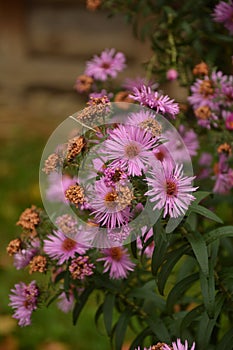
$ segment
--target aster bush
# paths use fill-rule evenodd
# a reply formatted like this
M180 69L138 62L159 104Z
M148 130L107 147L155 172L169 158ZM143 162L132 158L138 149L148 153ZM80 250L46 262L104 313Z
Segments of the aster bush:
M97 327L103 327L113 349L121 350L128 327L136 334L131 340L130 349L171 350L231 349L233 342L233 308L232 253L233 249L232 202L233 174L232 162L233 98L233 77L227 63L223 72L223 62L230 62L229 47L232 31L228 15L233 7L232 2L198 2L196 7L189 1L170 4L166 1L105 1L88 1L88 9L103 7L112 13L119 12L125 13L138 32L150 39L154 54L147 64L145 77L128 78L116 83L115 79L127 65L125 54L110 47L87 61L85 69L76 79L75 88L87 100L84 109L71 116L55 130L45 148L41 161L40 184L44 210L33 206L22 213L17 224L22 230L21 234L9 243L7 250L17 269L27 269L33 280L30 284L17 283L10 296L10 303L20 326L31 325L33 310L54 303L65 313L72 312L72 320L75 325L91 294L97 297L96 308L94 317ZM161 85L165 78L169 81L177 80L188 86L189 96L186 101L176 101L162 90ZM37 274L44 274L43 284L34 280ZM226 28L220 29L215 22L224 23ZM188 50L195 50L195 55L188 54Z

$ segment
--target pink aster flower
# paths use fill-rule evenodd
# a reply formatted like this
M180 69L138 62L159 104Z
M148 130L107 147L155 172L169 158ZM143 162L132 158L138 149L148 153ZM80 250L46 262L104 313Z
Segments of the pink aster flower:
M87 60L86 68L84 74L93 77L94 79L104 81L108 79L109 77L114 78L116 77L118 73L122 71L125 67L125 57L123 53L119 52L117 52L117 54L115 49L105 49L100 55L100 56L95 55L92 60L88 61Z
M52 259L57 259L60 266L62 264L70 258L74 258L76 254L85 254L86 250L88 249L84 242L85 242L85 238L82 236L86 234L85 233L76 235L75 240L72 239L67 237L60 231L54 231L54 232L53 236L52 234L48 235L48 238L44 240L44 250L47 255Z
M224 27L229 30L230 33L233 34L233 20L232 22L233 14L233 1L231 1L228 3L224 1L220 1L216 6L214 9L213 17L214 21L221 23L223 23Z
M233 112L227 111L224 111L222 112L223 116L224 120L225 118L225 124L227 129L229 130L233 130Z
M180 339L176 339L178 340L176 342L172 342L172 346L173 350L189 350L188 341L186 339L184 345L182 344ZM163 345L163 350L171 350L171 347L166 344ZM193 343L191 348L190 350L195 350L195 343Z
M149 164L149 158L151 154L151 150L155 147L156 143L156 139L151 138L151 134L140 128L129 125L124 126L120 124L119 126L112 131L110 131L109 140L108 138L104 144L105 146L105 151L109 160L113 160L112 165L117 166L121 166L126 169L129 175L140 176Z
M71 185L75 185L77 181L77 178L71 178L70 176L66 175L65 174L62 178L59 173L53 172L48 177L48 183L49 185L46 194L47 199L52 202L60 202L67 203L68 205L68 201L65 197L65 192Z
M30 244L27 244L24 248L19 250L15 255L14 253L14 261L13 263L17 270L25 268L29 263L34 256L38 253L39 249L40 243L38 239L33 239Z
M75 280L77 279L82 280L87 276L89 276L93 274L94 273L93 270L95 267L93 263L90 263L90 260L88 256L80 256L74 259L73 259L69 267L69 270L73 279Z
M181 124L178 129L179 132L183 140L183 141L189 152L190 156L194 156L197 155L197 151L199 147L199 144L198 137L194 130L186 128L185 126Z
M131 202L133 198L133 194L131 190L128 186L123 186L111 187L107 186L103 177L101 179L95 182L93 192L89 194L89 201L93 211L92 213L95 217L96 222L106 226L111 229L122 226L129 221L130 217L130 208ZM124 198L123 192L127 193L127 196Z
M130 256L127 250L121 247L111 247L113 248L108 248L103 250L104 257L98 259L98 261L104 261L104 273L108 271L109 271L109 274L110 278L115 279L119 279L126 278L129 272L134 270L135 264L131 261Z
M171 68L166 72L166 76L167 80L172 81L172 80L176 80L178 78L178 74L179 75L177 70L173 68Z
M156 159L161 162L169 162L174 163L173 157L171 155L168 149L170 148L166 147L168 144L168 142L164 143L166 144L162 144L156 147L152 152Z
M89 98L90 100L94 98L102 98L106 96L107 96L108 100L111 101L109 100L113 97L113 93L110 92L109 94L105 89L103 89L99 92L93 92L89 94Z
M128 124L136 126L142 129L142 130L146 130L149 133L154 137L160 137L160 136L162 132L162 127L160 123L156 120L156 116L155 113L149 110L142 110L138 112L131 113L128 118L127 123Z
M118 184L124 184L126 181L128 177L127 173L125 171L122 166L115 167L107 167L103 170L104 174L104 181L107 187L115 187L117 183Z
M167 115L172 118L174 119L175 117L179 112L179 108L178 104L174 102L174 100L169 98L167 95L163 95L161 94L157 91L153 91L150 87L143 85L140 89L136 88L134 88L133 92L134 93L128 96L132 98L136 101L140 102L141 105L148 106L153 109L158 113L161 113Z
M34 310L37 309L37 305L39 293L39 290L37 286L35 281L33 281L28 285L24 284L26 283L20 282L21 283L15 285L15 289L11 289L12 294L9 295L10 300L9 306L16 310L12 317L20 321L18 323L19 325L20 326L26 326L31 324L31 315Z
M215 182L214 189L213 187L213 192L223 194L228 194L232 188L233 186L233 169L229 168L229 167L225 158L224 160L224 154L223 157L220 157L219 161L214 167L215 177L214 175Z
M203 152L200 157L198 161L199 168L199 172L197 176L198 179L204 179L209 177L212 171L210 167L213 159L213 157L210 153L206 152Z
M148 80L144 77L137 77L135 78L126 78L124 83L123 86L126 90L133 91L134 88L141 89L143 85L145 85L154 89L158 88L158 84L151 80L147 81Z
M190 204L195 198L190 192L194 192L197 188L192 187L192 182L195 177L184 176L183 169L183 165L177 165L173 167L170 162L165 162L163 163L158 163L158 166L153 168L151 172L151 178L147 178L147 182L151 188L146 194L150 197L151 202L156 202L154 208L155 209L164 210L163 218L165 217L168 213L170 217L176 218L184 214L188 208Z
M65 313L67 313L73 309L75 300L74 296L72 292L69 293L69 299L67 299L67 296L65 292L62 292L58 298L58 300L57 305L59 309Z

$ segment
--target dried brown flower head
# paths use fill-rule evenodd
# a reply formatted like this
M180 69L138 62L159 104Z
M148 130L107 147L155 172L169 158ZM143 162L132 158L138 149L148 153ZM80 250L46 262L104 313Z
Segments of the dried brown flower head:
M111 104L107 96L102 96L104 97L96 98L92 97L91 96L90 101L87 102L87 107L80 111L75 118L78 121L85 126L94 127L105 122L105 119L110 115L111 111Z
M17 223L15 224L20 226L24 229L30 232L32 236L36 235L36 226L39 224L40 220L38 210L33 204L31 208L29 208L25 209L21 215Z
M52 153L45 161L44 168L41 170L43 171L48 175L52 172L56 171L59 165L60 165L60 160L61 162L59 155L55 153Z
M199 93L204 96L207 97L211 95L213 95L214 91L214 89L213 82L211 80L207 80L207 78L205 81L204 79L200 85L199 89Z
M202 62L198 64L193 68L193 74L196 75L208 75L209 71L209 67L208 66L205 62Z
M43 255L38 255L33 257L29 264L29 273L32 274L34 272L38 272L42 273L46 271L47 269L47 261L46 257L42 256Z
M82 93L84 92L88 92L91 88L92 85L94 81L92 77L83 74L83 75L78 76L76 81L75 88L78 92Z
M195 115L198 119L202 119L204 120L208 119L211 115L211 111L209 107L210 106L203 106L199 107L194 111Z
M81 153L81 151L85 148L86 144L86 142L83 136L78 136L80 137L76 137L71 140L69 140L67 150L67 160L70 161L74 159L77 155Z
M69 201L77 206L80 204L83 204L85 200L84 195L84 191L82 187L76 184L77 185L72 185L68 187L68 188L65 192L65 196Z
M158 344L152 346L151 349L152 350L163 350L165 345L167 345L167 344L159 342L160 343L156 343ZM174 348L169 346L170 349L173 350L173 349Z
M21 248L21 244L22 244L21 240L18 238L17 238L13 240L9 242L9 243L6 249L8 254L11 256L18 252Z
M225 143L220 145L217 150L219 154L222 153L224 153L228 156L230 156L232 152L232 148L231 145L225 142Z
M87 0L86 5L87 9L91 11L95 11L96 9L100 7L101 3L101 0Z
M128 91L121 91L117 93L114 98L114 102L117 102L119 107L126 110L128 109L128 105L125 103L134 103L134 101L133 99L129 97L130 92ZM121 103L122 102L124 103Z

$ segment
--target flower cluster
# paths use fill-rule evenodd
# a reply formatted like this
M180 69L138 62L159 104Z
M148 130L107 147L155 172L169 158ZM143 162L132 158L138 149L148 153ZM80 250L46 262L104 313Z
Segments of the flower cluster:
M214 290L210 290L215 277L213 270L215 251L210 241L216 237L216 230L213 236L203 234L203 227L197 228L199 223L195 215L199 214L219 222L217 215L199 204L207 193L195 193L198 188L192 183L211 178L215 182L213 191L222 194L228 194L233 186L233 170L231 166L232 144L223 138L233 131L233 77L211 69L203 62L195 66L192 73L199 77L191 87L191 95L188 100L194 110L195 119L190 124L186 115L190 110L161 91L157 82L146 78L126 79L117 90L111 85L112 81L127 65L124 54L113 49L105 49L101 54L88 61L84 71L76 80L75 89L86 97L86 107L67 119L70 126L66 139L47 151L41 170L41 178L45 180L42 187L43 199L47 213L33 206L22 213L17 223L22 229L21 235L10 242L6 250L13 258L16 269L28 269L30 274L49 274L48 287L41 286L34 281L27 285L22 282L11 291L10 304L15 311L14 315L20 326L30 325L32 312L40 305L48 304L57 299L57 307L64 312L73 311L73 321L76 322L80 311L91 293L96 289L100 294L100 305L96 314L96 321L103 314L107 333L117 337L124 325L131 322L131 317L135 317L144 328L141 335L152 336L153 345L143 350L189 350L188 341L196 338L181 319L186 315L190 316L190 323L195 317L195 332L199 332L195 316L202 317L201 325L218 310L214 298L210 300L210 294L218 296L217 292L219 277ZM225 131L217 148L217 162L208 151L199 153L201 141L196 133L200 129L206 131ZM187 263L177 279L179 290L170 286L165 291L165 286L174 266L182 256ZM201 282L194 302L190 303L191 295L186 296L186 290L199 278ZM189 334L183 345L179 338L169 346L163 339L177 339L177 334ZM191 158L199 157L197 177L193 176ZM166 78L170 81L179 78L178 72L171 68ZM111 324L115 307L119 316L116 326ZM90 10L101 4L88 1ZM169 281L171 286L176 277L174 273ZM140 336L134 346L142 343ZM223 289L222 284L218 290L220 294ZM194 342L190 350L196 349ZM160 336L157 326L163 332ZM117 341L119 350L122 345Z
M194 110L194 113L200 126L210 129L212 127L217 128L225 126L225 129L232 130L233 110L233 75L226 75L219 71L214 70L210 73L208 68L207 74L201 75L197 79L191 87L191 95L188 99Z
M148 348L145 348L144 346L144 350L189 350L188 346L188 342L186 339L184 344L182 344L181 340L178 338L176 342L172 342L172 344L171 346L165 343L160 343L160 342L155 345L153 345ZM191 346L190 350L194 350L195 348L195 343L193 343L192 348ZM141 348L139 346L138 348L134 350L141 350Z

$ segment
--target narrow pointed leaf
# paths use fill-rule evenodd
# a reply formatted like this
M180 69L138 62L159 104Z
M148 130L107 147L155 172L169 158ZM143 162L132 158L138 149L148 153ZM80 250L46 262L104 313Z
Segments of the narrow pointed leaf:
M191 246L198 263L202 271L205 276L208 276L209 272L208 261L208 255L207 246L205 241L202 235L198 232L194 232L186 235L186 237L188 240Z
M105 327L108 335L109 336L111 335L112 325L113 313L115 302L115 295L110 293L106 295L103 306L103 314Z

